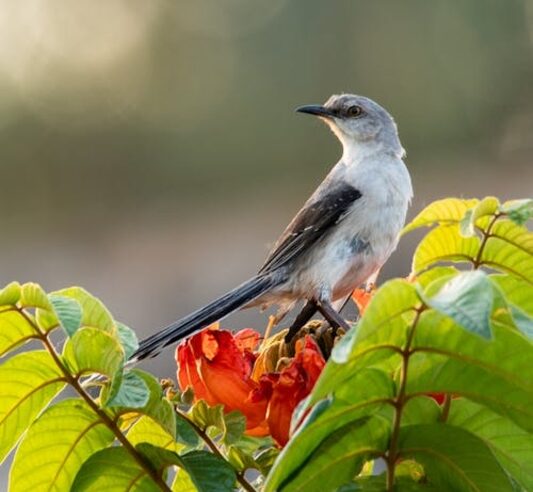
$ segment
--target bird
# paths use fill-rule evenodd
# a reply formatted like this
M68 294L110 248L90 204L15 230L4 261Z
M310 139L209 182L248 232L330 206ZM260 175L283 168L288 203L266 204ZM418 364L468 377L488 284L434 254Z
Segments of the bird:
M296 215L276 242L256 275L220 297L140 342L138 349L131 355L130 363L156 356L166 347L192 335L213 323L242 308L278 306L277 322L301 300L305 305L286 335L287 343L299 328L318 311L335 327L350 328L334 307L334 303L348 298L356 288L373 283L380 269L396 248L413 193L410 175L404 162L405 151L401 144L396 124L391 115L378 103L364 96L344 93L332 96L322 105L316 104L297 107L296 112L315 116L327 124L342 145L343 151L341 157Z

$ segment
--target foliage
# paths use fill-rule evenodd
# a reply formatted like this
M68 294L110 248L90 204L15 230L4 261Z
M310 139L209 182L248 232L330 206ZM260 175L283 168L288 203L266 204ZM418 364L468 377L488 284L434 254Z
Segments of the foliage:
M188 388L177 389L170 380L159 381L148 373L128 366L127 361L138 344L133 331L115 320L102 303L80 287L46 294L39 285L11 283L0 292L0 462L13 451L8 490L136 491L230 491L234 489L276 491L437 491L533 491L533 263L533 234L525 227L533 213L533 201L525 200L503 203L491 197L480 200L445 199L431 204L406 227L405 232L431 226L416 249L410 279L392 279L376 291L355 327L337 344L312 393L297 407L292 419L292 437L280 453L271 438L247 436L245 416L199 399L195 404ZM265 342L265 354L274 346Z

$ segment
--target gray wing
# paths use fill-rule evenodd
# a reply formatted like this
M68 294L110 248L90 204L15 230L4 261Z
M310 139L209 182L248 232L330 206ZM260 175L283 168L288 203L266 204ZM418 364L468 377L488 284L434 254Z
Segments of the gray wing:
M319 198L309 200L294 218L279 239L260 270L259 274L269 273L286 265L312 246L343 218L350 209L354 202L362 196L361 192L355 188L345 183L340 183Z

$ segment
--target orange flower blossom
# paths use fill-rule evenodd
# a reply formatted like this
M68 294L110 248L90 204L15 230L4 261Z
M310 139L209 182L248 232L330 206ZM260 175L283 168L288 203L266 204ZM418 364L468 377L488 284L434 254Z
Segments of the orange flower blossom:
M280 371L253 375L254 364L258 355L256 351L260 336L256 331L249 329L242 330L234 335L229 331L209 328L180 343L176 351L176 358L178 365L177 373L179 385L182 390L192 388L196 400L204 399L209 405L223 404L226 412L237 410L244 414L247 420L246 434L258 436L270 435L282 446L288 441L292 414L298 403L310 393L326 362L313 338L307 336L297 341L295 357Z

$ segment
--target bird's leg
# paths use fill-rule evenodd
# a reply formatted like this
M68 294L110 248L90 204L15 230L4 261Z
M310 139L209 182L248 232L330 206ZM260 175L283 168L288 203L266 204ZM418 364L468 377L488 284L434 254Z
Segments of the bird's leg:
M318 301L317 307L320 312L333 328L341 327L347 331L350 329L350 325L346 321L333 307L330 302L325 300Z
M309 300L304 306L290 327L288 332L285 337L285 343L290 343L293 338L296 334L311 318L315 314L318 309L317 302L313 300Z

